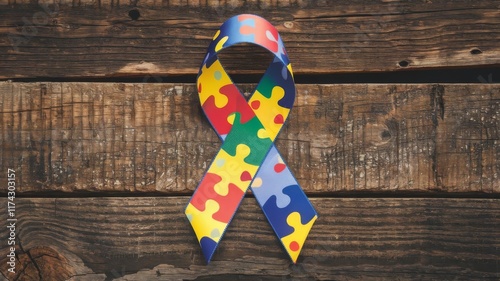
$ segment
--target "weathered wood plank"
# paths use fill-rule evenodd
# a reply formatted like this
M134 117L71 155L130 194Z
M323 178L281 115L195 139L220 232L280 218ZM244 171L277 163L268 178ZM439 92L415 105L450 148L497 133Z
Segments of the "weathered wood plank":
M153 77L196 73L211 38L223 20L238 13L254 13L262 15L276 25L283 37L297 74L390 71L401 69L493 65L500 65L500 12L498 0L474 1L463 0L450 2L445 0L420 1L225 1L133 1L129 2L84 0L80 1L59 1L56 7L52 1L2 0L0 4L10 4L0 9L0 79L40 77L100 77L137 75L147 80ZM259 63L265 55L248 56L248 49L243 48L227 54L226 67L254 74L260 67Z
M500 87L494 84L468 85L366 85L298 85L297 99L290 118L277 140L278 148L307 193L353 191L395 191L500 192ZM17 169L19 177L19 192L74 191L191 193L221 144L201 111L194 84L60 83L14 83L2 82L0 86L0 167ZM243 91L251 91L252 85L242 85ZM7 176L0 172L0 180Z
M297 265L291 264L253 198L246 198L239 209L210 265L205 265L195 237L183 213L188 197L164 198L116 198L16 199L16 231L18 247L17 269L22 280L39 280L38 275L45 280L65 280L73 275L78 277L72 280L112 280L211 280L233 280L238 275L244 280L336 280L345 278L362 280L401 279L435 280L444 277L455 280L483 280L500 278L500 251L500 205L498 199L346 199L316 198L312 200L320 216L307 241ZM2 246L0 268L6 277L6 249ZM8 230L3 227L0 231L1 240L6 241ZM6 221L6 212L1 212L0 219ZM6 206L6 199L0 199L1 205Z

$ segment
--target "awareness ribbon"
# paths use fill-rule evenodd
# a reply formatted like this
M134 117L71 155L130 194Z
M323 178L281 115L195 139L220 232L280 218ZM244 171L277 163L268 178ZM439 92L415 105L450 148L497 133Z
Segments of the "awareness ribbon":
M207 118L223 143L191 198L184 212L191 223L207 263L211 260L219 242L249 187L250 187L270 224L295 264L308 234L318 215L280 155L273 143L282 127L293 105L296 91L291 66L281 38L273 25L259 16L248 14L241 14L233 17L224 22L213 38L199 72L197 82L200 102ZM244 97L223 68L217 56L218 52L223 49L239 43L251 43L263 47L274 54L274 59L264 74L254 92L248 101Z

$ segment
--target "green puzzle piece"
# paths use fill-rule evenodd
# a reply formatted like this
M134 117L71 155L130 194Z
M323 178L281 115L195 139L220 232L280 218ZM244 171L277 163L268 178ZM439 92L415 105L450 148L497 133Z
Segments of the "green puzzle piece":
M246 144L250 149L250 154L245 158L245 162L252 165L260 166L267 154L273 143L269 138L258 138L258 131L264 128L259 119L255 116L247 122L242 124L240 121L241 117L239 113L235 113L234 121L231 132L227 136L221 148L234 157L236 154L236 147L240 144Z

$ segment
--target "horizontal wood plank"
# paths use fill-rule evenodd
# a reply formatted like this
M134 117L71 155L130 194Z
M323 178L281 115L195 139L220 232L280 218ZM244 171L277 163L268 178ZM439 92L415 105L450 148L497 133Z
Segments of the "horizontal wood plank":
M301 185L307 193L366 191L427 191L500 193L500 88L495 85L364 85L298 85L297 99L288 122L278 137L277 146ZM201 111L195 86L191 84L65 83L14 83L2 82L0 87L0 162L2 167L16 169L18 176L19 192L76 191L125 192L157 192L173 194L191 194L220 146L220 142ZM243 91L248 92L254 88L246 84L241 86ZM6 180L6 174L1 172L0 180Z
M316 207L320 216L312 230L297 264L292 265L253 198L245 198L209 266L205 264L195 237L182 211L189 197L170 197L165 198L68 198L16 199L16 225L18 248L17 269L20 280L56 280L95 280L226 280L269 280L336 280L341 279L372 280L403 279L434 280L443 278L457 280L492 280L500 278L500 228L500 202L496 199L350 199L315 198L311 201ZM0 267L4 276L11 276L6 271L6 248L2 246ZM0 234L2 241L7 241L8 229L1 227ZM0 212L0 220L6 221L6 212ZM6 200L2 198L0 203L6 207Z
M124 2L109 0L56 1L56 6L53 1L1 0L0 19L0 79L46 77L113 77L134 75L149 80L171 75L196 74L212 36L226 18L241 13L255 13L263 16L272 22L280 31L297 74L327 74L336 73L394 71L403 69L440 68L471 66L491 66L500 64L500 12L498 1L440 1L280 1L136 1ZM227 67L240 73L258 73L262 67L261 63L267 56L262 51L249 57L247 47L225 53Z

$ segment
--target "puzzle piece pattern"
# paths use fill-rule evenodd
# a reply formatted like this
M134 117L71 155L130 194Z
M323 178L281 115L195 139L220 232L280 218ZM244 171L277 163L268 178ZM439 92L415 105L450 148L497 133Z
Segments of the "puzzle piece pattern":
M273 226L276 233L280 238L288 235L293 232L293 228L286 223L286 220L289 214L296 212L300 213L302 217L302 223L305 223L313 218L316 214L309 201L301 189L298 185L291 185L286 187L281 191L290 198L290 203L286 206L282 208L277 206L277 196L273 195L266 201L262 207L265 214Z
M269 22L255 15L238 15L226 21L215 35L204 60L198 78L198 90L201 105L208 119L216 132L223 141L222 145L187 206L185 212L196 234L206 260L209 262L219 242L250 185L268 220L294 262L296 261L308 233L318 215L279 154L273 143L284 123L293 105L295 92L292 70L281 39L277 31ZM254 93L248 102L232 82L217 57L217 52L232 45L245 42L260 45L273 53L276 57L264 74Z
M289 214L286 220L288 225L292 227L293 231L288 235L280 239L282 243L290 257L295 263L303 247L305 241L312 227L318 216L314 215L310 220L303 224L303 218L300 212L293 212Z
M276 204L278 208L283 208L290 204L291 200L289 196L283 193L283 189L288 186L299 185L289 169L283 161L277 149L273 145L251 185L252 191L258 201L262 202L262 206L274 195L276 199Z
M251 15L240 15L237 20L242 24L239 30L242 35L249 37L244 39L246 40L263 46L269 50L274 53L278 52L278 38L279 34L272 24L262 18L255 17Z
M204 237L210 238L212 240L217 243L220 239L221 235L223 232L227 224L223 222L218 221L213 218L213 214L219 210L219 203L214 200L210 199L205 201L203 210L196 209L193 204L189 204L186 208L185 213L189 220L196 234L199 241Z
M241 95L237 87L232 82L230 78L218 60L209 67L203 66L198 79L198 90L201 104L205 114L211 123L218 135L227 135L232 127L232 123L229 122L227 117L236 112L241 113L241 119L243 123L247 122L256 115L247 104L247 102L243 95Z

